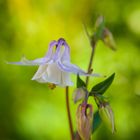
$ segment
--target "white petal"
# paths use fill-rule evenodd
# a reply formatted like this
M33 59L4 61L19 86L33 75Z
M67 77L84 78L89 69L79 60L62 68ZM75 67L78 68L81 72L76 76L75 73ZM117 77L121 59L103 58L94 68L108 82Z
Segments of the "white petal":
M60 70L60 69L57 65L56 63L50 63L52 64L41 65L36 73L32 79L33 80L35 80L42 83L53 83L60 86L72 86L73 84L70 79L70 77L69 73L64 72Z
M57 66L55 63L49 63L51 64L41 65L35 75L32 79L33 80L37 80L38 82L42 82L46 83L48 82L56 84L59 84L61 80L61 71Z
M60 86L73 86L73 82L71 82L70 75L69 73L65 72L62 71L61 74L62 78L60 79L62 80L61 83L62 85Z
M45 80L41 77L37 79L33 79L40 83L47 83L46 80Z
M47 69L47 73L48 74L44 75L44 77L47 81L55 84L61 86L72 86L72 82L70 81L70 77L69 73L64 72L60 69L56 63L51 63L53 64L49 64Z
M47 64L43 65L40 65L37 71L33 77L32 80L36 80L41 78L43 74L44 75L45 74L48 66ZM42 81L42 80L41 79L41 81Z
M60 83L61 79L61 71L58 67L56 63L52 63L51 65L50 63L47 69L47 76L49 80L50 81L54 83Z

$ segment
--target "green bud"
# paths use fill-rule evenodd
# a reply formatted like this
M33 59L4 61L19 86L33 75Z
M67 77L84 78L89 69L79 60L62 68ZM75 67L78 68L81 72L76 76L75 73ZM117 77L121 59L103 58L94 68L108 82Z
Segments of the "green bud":
M97 41L101 39L103 35L103 33L105 26L104 20L103 16L99 16L96 21L95 24L95 28L94 39L93 37L94 40L92 41Z
M109 104L107 102L106 104L99 106L99 113L102 120L109 128L110 130L111 128L113 134L115 131L114 116L113 112Z
M95 24L95 28L99 28L100 26L104 21L104 20L103 16L99 16L96 21Z
M79 134L82 139L83 140L89 140L91 136L92 130L93 113L92 105L88 104L83 104L85 103L81 104L78 106L78 107L76 115L77 126L77 130Z
M106 28L104 28L103 34L103 38L102 39L105 44L106 45L113 50L116 50L116 46L112 33Z

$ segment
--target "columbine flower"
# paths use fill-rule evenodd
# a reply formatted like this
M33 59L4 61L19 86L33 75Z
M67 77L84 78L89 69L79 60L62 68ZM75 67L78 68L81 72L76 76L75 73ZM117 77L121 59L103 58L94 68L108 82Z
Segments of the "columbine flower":
M77 66L73 64L71 64L70 59L70 49L68 45L65 40L61 38L57 41L52 41L49 46L49 49L45 57L33 60L34 61L30 61L25 58L26 57L22 58L20 62L9 62L9 64L24 65L28 65L26 66L33 65L39 65L39 67L37 71L33 77L32 80L35 80L41 83L52 83L56 85L63 86L69 86L73 85L73 84L70 79L70 73L89 76L88 75L90 74L88 74L82 70ZM92 74L92 76L98 76L98 74ZM55 47L55 51L54 49Z

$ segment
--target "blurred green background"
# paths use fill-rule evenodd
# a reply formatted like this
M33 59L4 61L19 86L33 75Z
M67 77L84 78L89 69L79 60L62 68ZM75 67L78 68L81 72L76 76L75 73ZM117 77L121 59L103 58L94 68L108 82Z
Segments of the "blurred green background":
M117 46L117 51L113 52L100 41L97 46L93 64L94 71L108 76L114 72L117 74L112 85L106 93L106 96L109 97L111 105L115 114L117 132L113 134L102 124L94 134L93 137L94 140L135 140L139 140L140 136L140 52L140 0L130 0L132 1L124 0L57 0L0 0L0 140L69 140L69 129L66 110L64 88L57 87L55 90L49 90L47 84L41 84L30 80L36 71L38 67L26 67L10 65L5 64L5 60L10 61L19 61L22 55L25 55L28 59L33 59L44 56L51 40L56 40L61 37L65 38L71 48L71 59L73 63L77 64L82 68L86 70L89 59L89 55L91 50L88 39L85 34L81 21L84 21L87 25L90 32L92 32L92 28L95 20L98 15L102 15L105 17L106 25L112 32L115 38ZM70 99L71 109L74 127L76 130L75 119L75 115L77 106L72 101L72 93L75 87L70 88ZM101 78L95 78L90 80L90 87L103 79ZM73 81L75 82L76 77L72 76Z

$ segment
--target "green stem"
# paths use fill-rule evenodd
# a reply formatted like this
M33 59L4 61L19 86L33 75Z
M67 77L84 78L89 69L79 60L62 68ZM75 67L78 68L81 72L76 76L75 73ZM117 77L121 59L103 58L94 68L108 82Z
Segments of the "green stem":
M69 125L70 132L71 140L74 140L74 134L73 136L74 132L73 134L73 128L72 123L70 110L69 101L69 87L67 85L66 90L66 103L67 113L68 117Z
M87 72L90 73L91 73L92 61L93 63L94 50L95 47L92 47L92 49L89 63ZM87 76L86 79L86 86L88 86L89 78L89 76Z
M95 40L91 40L91 36L89 34L85 24L83 23L84 30L90 42L91 46L92 49L89 63L87 73L89 73L89 75L92 71L91 67L92 69L92 65L94 54L96 43L96 41ZM86 79L86 88L88 86L89 78L89 76L87 76Z
M87 73L91 74L92 72L92 64L95 50L95 44L97 43L93 43L91 47L92 47L92 49L89 63ZM86 79L86 87L88 87L89 80L89 76L87 76ZM88 101L88 94L87 92L86 97L84 101L84 103L87 103Z

